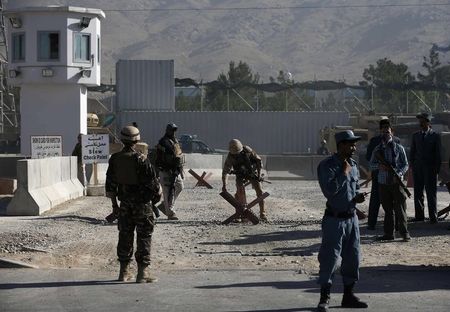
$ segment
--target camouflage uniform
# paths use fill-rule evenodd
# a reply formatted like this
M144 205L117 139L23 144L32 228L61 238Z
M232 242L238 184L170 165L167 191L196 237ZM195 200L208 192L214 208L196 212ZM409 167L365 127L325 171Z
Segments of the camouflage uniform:
M243 150L237 154L228 153L227 157L224 164L222 174L223 179L227 174L234 173L236 176L237 199L242 202L245 201L245 184L248 180L250 182L258 197L263 194L261 182L258 180L262 166L262 161L259 155L258 155L248 146L243 146ZM264 201L259 203L260 211L260 217L266 219Z
M106 176L106 196L113 199L117 196L120 201L120 205L118 213L118 219L119 239L117 247L118 260L122 263L128 263L131 259L133 251L134 233L136 229L137 239L137 245L135 257L138 264L149 265L150 263L151 239L155 223L152 210L152 202L157 202L159 199L159 184L154 169L146 158L131 147L125 146L123 150L112 155L109 161L109 165Z
M158 208L171 219L171 218L175 218L175 202L184 187L183 182L183 154L179 143L177 139L166 134L165 136L161 138L157 146L156 153L156 165L159 170L160 182L162 186L163 194L163 202Z

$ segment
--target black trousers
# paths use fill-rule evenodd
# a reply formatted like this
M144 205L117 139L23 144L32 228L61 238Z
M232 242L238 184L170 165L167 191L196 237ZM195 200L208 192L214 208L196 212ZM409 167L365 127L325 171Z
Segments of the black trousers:
M368 226L371 227L375 227L377 220L379 212L380 204L379 190L378 177L378 171L372 171L372 184L370 198L368 213Z
M388 236L394 236L394 215L397 222L398 220L398 229L401 234L404 235L408 232L407 227L406 204L406 197L401 188L399 184L386 185L384 184L379 184L379 191L381 203L385 212L384 227L384 234Z
M415 219L422 220L425 218L424 207L424 187L426 193L428 205L428 210L430 221L437 221L437 174L436 170L432 167L418 164L413 167L414 189Z

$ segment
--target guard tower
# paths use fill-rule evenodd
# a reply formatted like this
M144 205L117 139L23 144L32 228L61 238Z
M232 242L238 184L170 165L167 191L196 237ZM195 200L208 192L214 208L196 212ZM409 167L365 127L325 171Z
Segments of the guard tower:
M103 10L68 6L48 6L46 7L26 7L7 10L4 14L7 20L8 58L8 84L20 87L21 131L21 154L29 156L31 152L30 136L55 135L61 135L63 139L63 155L69 155L77 141L77 134L82 133L87 133L87 86L100 86L100 68L101 39L100 32L101 20L105 18Z

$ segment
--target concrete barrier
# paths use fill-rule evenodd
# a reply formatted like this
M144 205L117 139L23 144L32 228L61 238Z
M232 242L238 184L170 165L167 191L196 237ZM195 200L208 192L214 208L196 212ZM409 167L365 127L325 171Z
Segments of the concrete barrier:
M0 155L0 178L4 178L15 179L17 178L17 160L21 160L26 158L24 156L10 155Z
M312 155L260 155L263 162L263 173L267 176L269 180L313 180L317 179L317 165L328 156ZM215 154L194 154L185 154L185 178L189 181L191 180L196 181L187 171L191 168L200 175L204 171L213 173L209 180L221 179L223 164L227 155ZM98 164L98 181L100 185L105 184L106 174L108 164ZM89 182L88 187L93 184L93 176L88 177Z
M6 210L6 215L39 215L48 210L68 200L74 199L83 196L83 187L77 178L77 161L76 157L67 156L69 157L57 157L41 159L29 159L17 161L17 172L18 188Z
M266 155L266 169L270 180L313 180L317 179L317 167L320 161L325 158L325 156L309 155Z
M185 163L184 167L185 175L185 179L188 181L192 180L194 182L197 180L188 173L188 169L192 169L200 175L201 175L203 171L212 173L208 180L213 180L220 179L222 171L223 155L219 154L201 154L194 153L190 154L185 154Z

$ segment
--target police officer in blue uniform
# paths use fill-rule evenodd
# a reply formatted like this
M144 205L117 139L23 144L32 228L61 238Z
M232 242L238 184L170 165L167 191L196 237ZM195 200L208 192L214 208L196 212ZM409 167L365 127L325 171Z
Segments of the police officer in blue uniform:
M321 286L321 293L318 311L328 311L332 281L340 257L342 258L341 267L341 274L343 278L344 293L341 305L345 308L367 308L367 304L359 300L353 293L354 284L359 278L360 248L360 236L358 220L355 211L357 203L362 203L365 199L365 193L359 193L358 177L359 173L356 162L351 158L356 150L356 143L360 138L350 130L336 133L335 138L338 152L322 161L317 168L320 187L327 200L325 214L322 221L322 242L318 257L320 265L319 278L318 282Z

